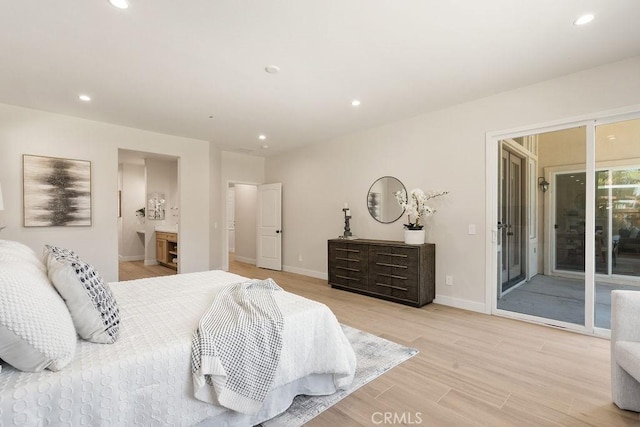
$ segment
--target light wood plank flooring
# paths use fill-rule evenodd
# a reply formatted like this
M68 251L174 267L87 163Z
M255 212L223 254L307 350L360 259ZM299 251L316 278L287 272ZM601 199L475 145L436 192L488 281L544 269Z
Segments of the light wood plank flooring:
M289 273L259 269L254 266L230 260L230 271L247 277L264 278L271 277L287 290L327 304L335 313L340 322L420 350L419 354L358 390L308 423L310 427L393 425L463 426L640 426L640 414L619 410L610 400L609 341L556 329L434 304L418 309L329 288L326 281Z
M175 270L159 265L144 266L144 261L128 261L119 263L119 281L124 281L151 277L172 275L177 274Z

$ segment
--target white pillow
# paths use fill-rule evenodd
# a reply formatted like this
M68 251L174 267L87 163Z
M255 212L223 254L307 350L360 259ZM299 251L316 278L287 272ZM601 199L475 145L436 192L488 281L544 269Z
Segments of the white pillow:
M49 278L66 303L77 332L82 338L95 343L112 343L116 341L119 331L120 317L117 303L109 287L91 265L83 261L73 252L47 244L44 249L44 258L46 262Z
M37 256L33 250L24 244L14 241L4 240L0 240L0 261L14 262L23 261L35 266L46 274L46 268L42 261Z
M72 360L75 352L77 337L69 312L63 301L49 281L46 275L36 264L25 261L6 261L0 261L0 358L21 371L37 372L47 368L51 370L60 370ZM0 254L4 253L0 247Z

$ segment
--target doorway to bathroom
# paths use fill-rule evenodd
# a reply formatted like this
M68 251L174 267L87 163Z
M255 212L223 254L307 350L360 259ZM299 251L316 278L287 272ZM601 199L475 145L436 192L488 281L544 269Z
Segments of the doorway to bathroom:
M162 275L176 274L180 270L179 247L180 197L178 188L178 157L138 151L118 149L118 236L119 280L125 280ZM159 237L168 237L171 241L171 251L163 254Z

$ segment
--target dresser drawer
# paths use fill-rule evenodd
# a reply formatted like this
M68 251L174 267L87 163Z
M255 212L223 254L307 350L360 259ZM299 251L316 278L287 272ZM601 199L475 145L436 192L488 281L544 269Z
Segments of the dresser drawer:
M332 284L350 287L360 289L366 289L368 285L368 275L367 271L368 255L368 245L362 244L353 244L335 243L331 242L329 245L329 282Z
M376 247L370 247L369 260L370 279L369 288L371 291L379 294L401 299L415 301L418 299L419 277L419 248L391 246L378 246Z

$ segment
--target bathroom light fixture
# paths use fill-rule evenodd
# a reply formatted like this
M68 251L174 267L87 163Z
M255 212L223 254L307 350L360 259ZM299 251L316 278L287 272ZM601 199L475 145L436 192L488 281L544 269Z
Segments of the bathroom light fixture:
M120 9L127 9L129 6L128 2L125 0L109 0L109 3L113 6Z
M543 193L545 193L549 188L549 184L544 177L539 177L538 180L538 184Z
M352 99L351 105L355 107L361 105L361 102L359 100L355 99L353 101Z
M91 97L90 96L85 94L82 94L77 97L82 101L87 102L91 101Z
M580 26L583 25L587 24L593 21L595 17L594 16L593 14L586 14L579 17L579 18L574 21L574 25Z

